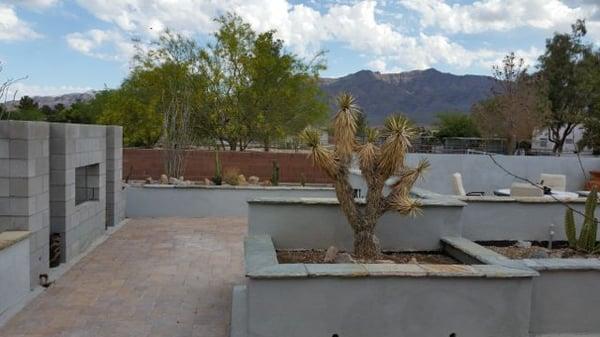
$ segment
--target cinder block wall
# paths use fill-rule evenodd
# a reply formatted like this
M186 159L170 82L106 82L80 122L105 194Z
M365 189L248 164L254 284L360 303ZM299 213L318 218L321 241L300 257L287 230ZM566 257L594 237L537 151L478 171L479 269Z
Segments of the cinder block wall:
M106 129L106 227L114 226L124 219L125 213L125 199L122 192L122 167L123 163L122 148L123 131L121 126L108 126Z
M51 233L60 233L62 247L61 262L65 262L85 251L94 240L104 233L106 226L106 166L107 132L105 126L50 123L50 205ZM97 200L83 202L76 205L76 168L99 164L99 175L93 178L97 180L98 191Z
M32 232L29 242L30 256L30 283L32 287L39 283L39 275L48 272L49 266L48 260L49 250L49 124L41 122L11 121L0 121L0 232L10 230L27 230Z

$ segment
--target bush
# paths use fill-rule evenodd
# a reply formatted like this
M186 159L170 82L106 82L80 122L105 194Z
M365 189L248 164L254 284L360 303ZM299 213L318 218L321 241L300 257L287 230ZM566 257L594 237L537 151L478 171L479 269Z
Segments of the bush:
M239 178L240 172L240 170L236 168L226 168L224 172L223 177L223 181L228 184L231 185L235 186L240 184Z

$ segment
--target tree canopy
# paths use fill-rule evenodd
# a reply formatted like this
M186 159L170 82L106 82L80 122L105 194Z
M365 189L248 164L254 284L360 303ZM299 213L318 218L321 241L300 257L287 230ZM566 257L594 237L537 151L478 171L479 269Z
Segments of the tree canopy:
M445 112L437 115L438 122L437 123L437 137L441 138L454 137L480 137L481 135L472 117L467 114L456 112Z

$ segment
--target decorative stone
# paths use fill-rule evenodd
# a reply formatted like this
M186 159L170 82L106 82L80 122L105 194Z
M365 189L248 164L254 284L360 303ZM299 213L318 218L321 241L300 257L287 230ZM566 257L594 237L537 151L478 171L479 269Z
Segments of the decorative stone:
M272 185L271 182L272 181L266 180L260 183L261 186L270 186Z
M549 256L547 252L542 250L539 250L531 254L531 258L534 259L544 259L549 257Z
M339 251L335 246L330 246L327 250L325 256L323 260L323 262L327 263L331 263L335 261L336 258Z
M213 185L213 183L210 179L206 178L204 180L204 185L210 186L208 185Z
M169 182L169 178L166 176L168 175L162 174L160 178L160 183L163 184L168 184Z
M178 179L173 177L171 177L168 179L168 183L174 185L178 185L182 182Z
M532 245L533 244L529 241L519 240L515 245L516 247L523 248L530 248Z
M346 253L340 253L335 257L334 262L340 264L356 263L356 261L350 254Z
M247 183L245 176L242 174L241 173L238 177L238 184L241 185L248 185L248 181Z
M152 177L148 177L145 179L145 183L148 184L152 184L153 182L153 181Z
M247 181L251 185L258 185L260 180L259 177L255 176L250 176Z

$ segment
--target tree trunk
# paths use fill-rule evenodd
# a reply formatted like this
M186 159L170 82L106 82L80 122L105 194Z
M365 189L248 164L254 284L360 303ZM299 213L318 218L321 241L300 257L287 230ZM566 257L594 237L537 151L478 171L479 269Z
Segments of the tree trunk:
M379 241L374 234L374 228L370 229L366 229L359 231L355 232L354 237L354 254L360 258L369 259L376 259L380 253L380 246Z

